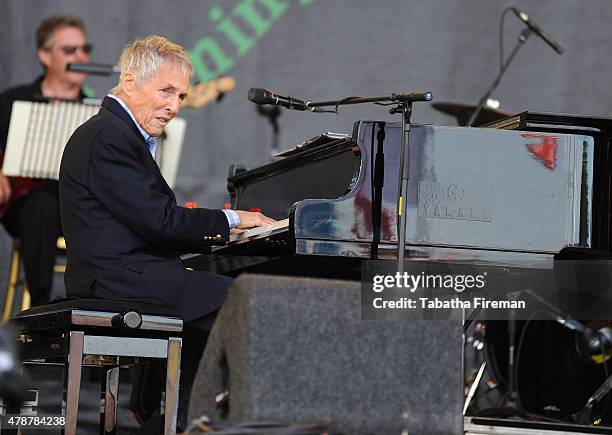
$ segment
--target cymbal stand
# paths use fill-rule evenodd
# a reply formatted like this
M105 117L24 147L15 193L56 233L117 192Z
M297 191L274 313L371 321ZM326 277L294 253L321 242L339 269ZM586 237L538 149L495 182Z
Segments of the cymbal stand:
M492 84L481 98L476 108L472 114L467 124L468 127L471 127L484 107L486 102L497 87L501 81L502 77L520 49L524 44L532 33L531 28L527 27L521 32L516 45L508 58L504 63Z

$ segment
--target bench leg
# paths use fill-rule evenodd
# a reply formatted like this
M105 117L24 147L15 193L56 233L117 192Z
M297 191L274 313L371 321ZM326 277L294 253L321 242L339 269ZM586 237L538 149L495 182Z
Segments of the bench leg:
M100 433L103 435L114 435L116 432L118 403L119 381L119 367L115 367L106 371L106 375L103 381L103 386L102 395L103 393L104 406L100 421Z
M84 333L80 331L71 331L69 338L69 349L67 369L67 375L64 376L64 386L66 409L66 423L62 433L66 435L76 435L76 431L78 411L80 389L84 341Z
M171 337L168 340L167 363L166 389L165 404L164 435L176 435L176 430L179 392L180 363L181 357L181 350L182 342L181 338Z

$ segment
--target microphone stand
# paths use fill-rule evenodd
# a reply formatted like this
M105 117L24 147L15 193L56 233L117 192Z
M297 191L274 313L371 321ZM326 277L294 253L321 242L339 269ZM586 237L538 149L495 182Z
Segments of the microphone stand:
M393 94L383 97L352 97L342 100L315 102L306 101L306 109L311 110L326 106L333 106L337 107L342 105L368 103L371 102L377 103L388 102L396 106L389 110L391 114L402 113L402 136L400 154L397 203L398 238L397 255L397 271L402 275L404 271L405 245L406 234L407 206L407 196L409 176L410 159L409 146L409 138L411 126L412 104L416 101L431 101L433 97L430 91L425 93L397 94Z
M581 410L574 414L572 416L577 423L585 425L589 425L593 424L592 420L593 416L593 410L596 405L612 390L612 375L610 375L596 391L588 400L585 406ZM602 363L607 365L607 362Z
M397 272L403 275L404 271L405 247L407 215L407 198L410 167L410 159L409 138L411 126L412 102L408 101L400 101L399 105L390 110L391 115L401 111L402 117L402 136L400 154L399 168L397 210L399 219L397 231L398 236L397 259Z
M520 34L516 45L508 58L501 68L493 83L481 98L476 108L470 117L466 126L471 127L484 107L486 102L497 87L501 81L502 78L509 66L514 59L519 50L524 44L533 32L531 28L527 27Z
M272 134L270 150L270 156L273 160L275 156L279 151L278 143L279 141L279 135L280 127L279 129L278 119L281 114L281 109L277 106L273 106L269 108L265 108L261 105L257 105L257 112L268 120L272 128Z

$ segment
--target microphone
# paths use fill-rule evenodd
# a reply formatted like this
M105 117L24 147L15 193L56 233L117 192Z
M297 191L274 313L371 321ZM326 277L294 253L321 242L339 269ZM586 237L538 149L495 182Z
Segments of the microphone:
M432 94L429 90L424 92L415 92L411 93L393 94L391 96L391 100L394 101L412 102L423 101L430 101L434 98Z
M564 50L552 37L545 32L534 22L530 19L528 14L514 7L510 8L518 18L522 21L535 33L542 39L554 50L560 55L562 55Z
M247 99L258 105L278 105L290 109L303 111L306 110L306 102L292 97L287 97L279 95L265 89L259 88L249 88Z
M118 65L113 65L93 63L85 64L69 63L66 67L67 71L77 72L95 75L102 75L106 76L111 75L116 73L120 73L120 69Z

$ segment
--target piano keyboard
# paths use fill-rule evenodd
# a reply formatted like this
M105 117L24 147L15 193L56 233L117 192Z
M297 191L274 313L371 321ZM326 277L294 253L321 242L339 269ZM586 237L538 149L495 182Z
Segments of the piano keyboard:
M267 236L281 232L287 229L289 224L289 220L288 218L273 223L269 225L258 227L250 229L238 234L231 234L229 241L230 244L238 242L255 238L259 238Z

